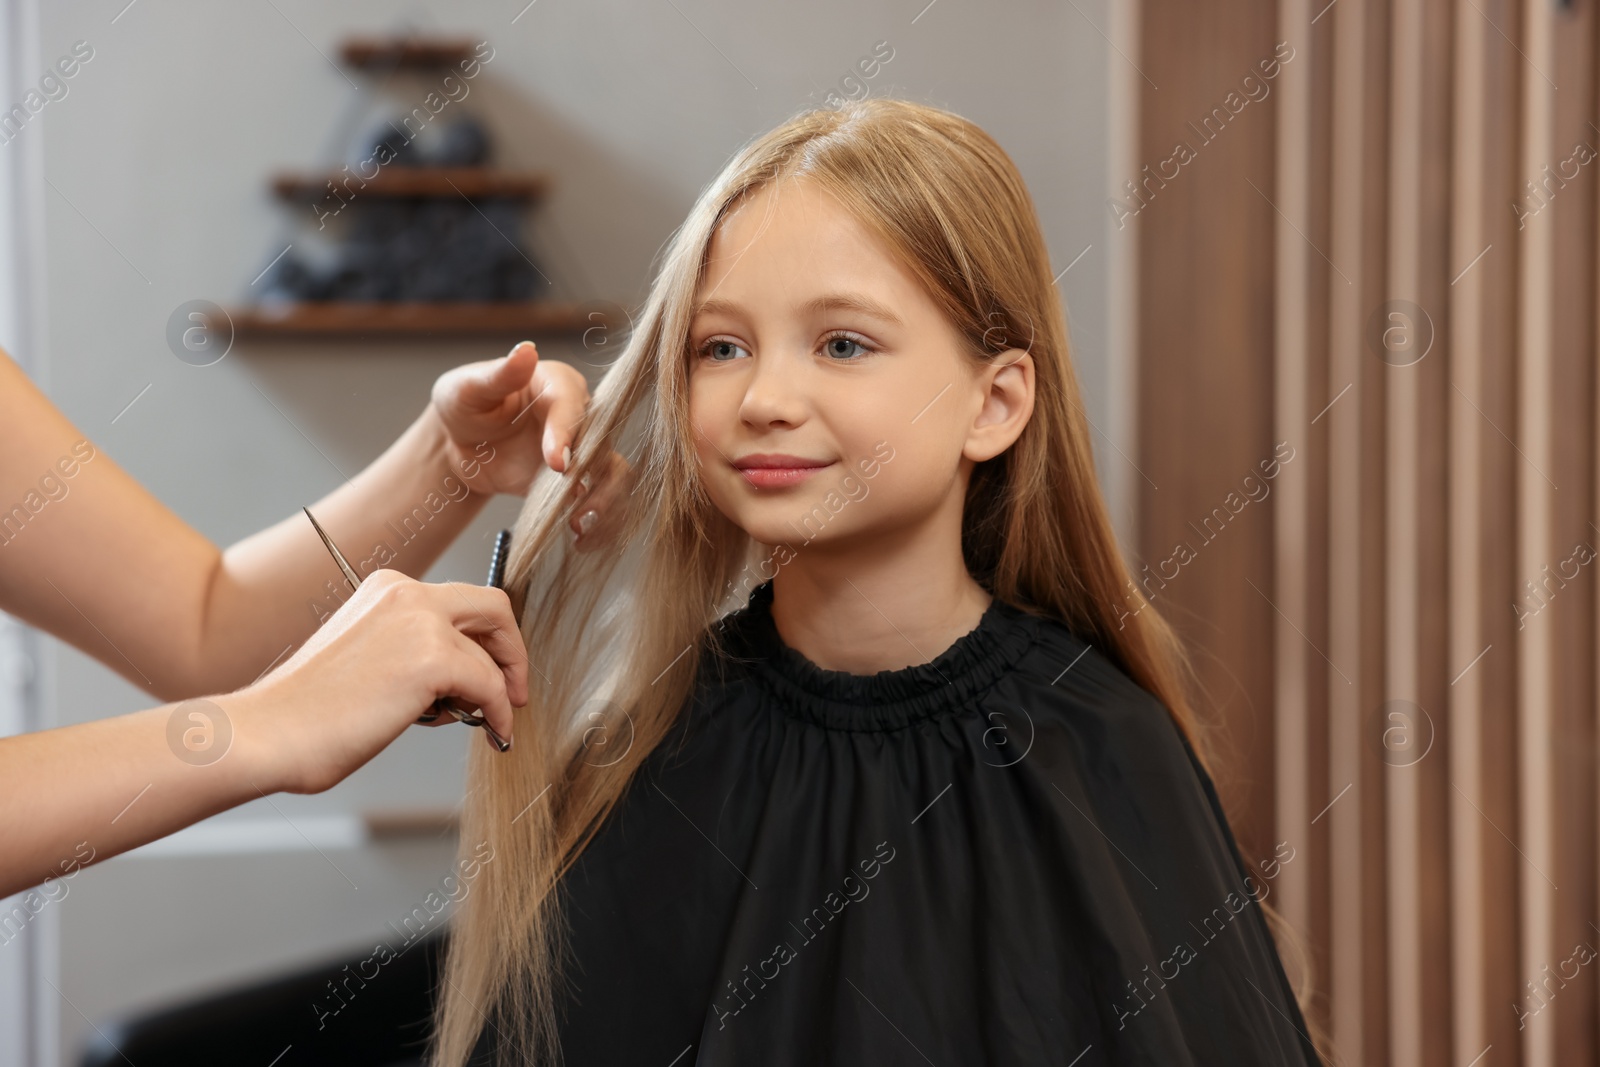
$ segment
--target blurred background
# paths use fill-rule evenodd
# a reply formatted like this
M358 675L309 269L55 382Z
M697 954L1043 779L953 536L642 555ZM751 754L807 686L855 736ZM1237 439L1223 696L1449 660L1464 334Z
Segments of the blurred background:
M1271 901L1295 929L1315 991L1312 1014L1346 1064L1550 1065L1600 1063L1600 779L1595 761L1600 618L1592 564L1600 538L1597 204L1600 24L1592 0L1070 0L1056 4L951 0L757 7L704 0L320 5L284 0L224 9L187 2L8 3L5 11L0 107L25 103L47 73L74 68L0 125L0 340L98 446L220 545L279 520L373 459L415 416L445 368L502 354L524 334L597 380L646 292L653 258L703 186L740 145L804 107L890 94L946 107L977 121L1012 154L1033 193L1068 316L1103 486L1144 592L1190 641L1222 799L1248 856L1293 850ZM365 950L394 932L451 869L466 731L416 731L327 795L270 798L94 868L0 948L0 1063L72 1064L106 1021ZM11 625L0 645L0 727L11 732L132 710L150 699L82 655ZM519 501L498 500L430 576L481 581L492 532L511 521ZM315 1047L258 1048L248 1062L319 1063ZM412 117L413 156L378 142Z

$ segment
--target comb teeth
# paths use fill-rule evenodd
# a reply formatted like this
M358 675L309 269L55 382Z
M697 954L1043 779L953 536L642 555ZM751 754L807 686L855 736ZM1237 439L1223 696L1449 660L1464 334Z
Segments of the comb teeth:
M487 585L496 588L504 588L504 578L511 536L510 530L502 530L497 534L491 556Z

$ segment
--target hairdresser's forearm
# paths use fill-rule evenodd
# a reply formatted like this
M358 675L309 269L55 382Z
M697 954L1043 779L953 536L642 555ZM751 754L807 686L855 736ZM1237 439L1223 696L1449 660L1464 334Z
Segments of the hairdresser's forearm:
M250 683L271 664L308 637L349 595L349 587L305 516L297 511L277 524L231 546L221 554L207 600L202 650L188 693L228 690ZM346 483L309 508L361 577L387 567L420 578L482 509L489 497L470 491L446 451L446 436L432 404L380 457Z
M164 836L194 822L279 788L249 736L235 736L225 759L206 765L180 759L168 739L172 706L0 739L0 810L6 813L6 830L0 840L0 897L75 873L78 868ZM212 699L227 706L231 698L218 697Z

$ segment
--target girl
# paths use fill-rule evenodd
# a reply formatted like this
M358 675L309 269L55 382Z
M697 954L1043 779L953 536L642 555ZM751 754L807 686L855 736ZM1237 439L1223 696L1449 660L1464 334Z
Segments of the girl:
M598 478L616 505L568 546L573 491L542 475L518 524L508 580L534 670L511 757L475 756L461 847L486 860L455 924L438 1022L437 1064L893 1064L1315 1064L1318 1056L1264 918L1263 903L1294 843L1258 865L1242 861L1195 745L1178 640L1130 580L1099 493L1061 308L1034 209L1014 164L985 132L953 114L901 101L876 99L800 115L742 150L705 192L671 242L634 336L600 385L573 460L585 487Z

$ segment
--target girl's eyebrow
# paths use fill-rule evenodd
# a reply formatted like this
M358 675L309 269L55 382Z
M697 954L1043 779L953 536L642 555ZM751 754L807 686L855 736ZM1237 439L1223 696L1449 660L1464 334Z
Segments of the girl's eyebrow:
M873 317L893 326L903 327L904 323L893 311L883 304L857 294L833 293L816 297L798 308L801 313L810 315L833 310L853 311ZM703 314L726 314L737 317L743 315L743 309L736 303L720 299L710 299L697 304L693 309L691 318L697 318Z

